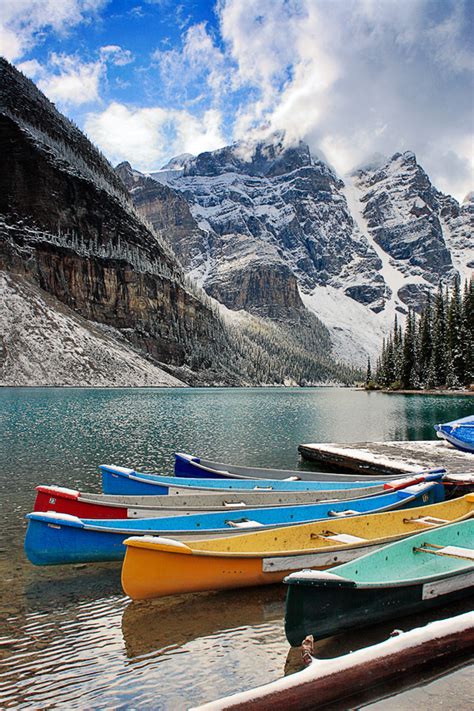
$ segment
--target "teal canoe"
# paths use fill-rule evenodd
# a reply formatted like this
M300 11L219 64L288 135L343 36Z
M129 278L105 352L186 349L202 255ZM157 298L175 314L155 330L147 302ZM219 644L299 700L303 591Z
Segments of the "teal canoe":
M306 570L294 573L284 579L288 585L285 621L286 636L291 645L298 646L309 633L318 639L445 604L474 593L474 519L427 531L389 545L336 568L333 572Z

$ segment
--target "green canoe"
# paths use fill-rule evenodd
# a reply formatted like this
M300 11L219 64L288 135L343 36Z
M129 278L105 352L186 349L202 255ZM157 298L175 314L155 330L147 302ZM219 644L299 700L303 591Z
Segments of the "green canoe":
M392 544L335 568L333 572L306 570L290 574L284 580L288 585L285 624L286 638L294 646L299 645L308 633L320 639L342 632L444 604L474 593L474 518L466 521L423 532Z

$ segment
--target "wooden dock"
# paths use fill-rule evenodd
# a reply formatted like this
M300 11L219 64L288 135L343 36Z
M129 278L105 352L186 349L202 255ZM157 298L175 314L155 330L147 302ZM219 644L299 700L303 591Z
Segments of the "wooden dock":
M332 443L301 444L298 449L303 458L327 466L336 467L365 474L382 475L389 475L429 468L444 468L451 474L474 473L474 454L465 453L456 449L443 440L433 441L403 441L350 443L346 444Z

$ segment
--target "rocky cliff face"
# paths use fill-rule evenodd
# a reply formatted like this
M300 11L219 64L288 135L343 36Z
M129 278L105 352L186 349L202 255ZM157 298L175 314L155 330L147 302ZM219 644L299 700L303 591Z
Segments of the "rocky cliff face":
M32 83L5 61L0 59L0 148L2 159L0 178L0 285L8 306L0 314L0 383L5 384L88 384L92 385L199 384L250 384L294 382L350 382L354 371L333 361L328 330L302 307L294 276L280 259L275 270L256 271L254 258L242 283L228 278L219 294L224 301L262 312L301 316L286 329L243 311L233 318L188 278L176 255L186 264L193 258L201 259L202 245L213 239L198 223L185 195L121 165L117 173L75 126L61 115ZM189 158L185 156L168 166L170 173L183 172ZM262 295L272 293L271 307L262 304Z
M195 222L190 241L172 233L163 234L178 255L186 272L199 281L206 291L229 308L285 320L307 307L328 326L338 354L363 364L369 354L377 353L386 328L396 311L405 312L409 306L419 307L428 291L442 281L449 281L457 272L467 277L474 260L472 234L472 199L461 206L452 198L436 190L412 153L396 154L341 180L322 159L312 156L307 145L287 146L283 134L275 134L267 142L238 144L194 157L182 156L152 175L154 180L182 195ZM137 208L145 213L147 201L143 175L131 191Z
M268 142L249 145L239 144L186 160L182 168L153 174L154 178L181 192L186 199L201 231L200 238L182 261L185 269L197 279L208 292L231 308L244 308L262 314L275 315L274 305L278 305L276 313L284 314L283 307L300 311L303 307L297 288L309 291L317 285L331 285L349 290L354 298L377 310L383 303L385 286L378 272L381 266L380 260L356 229L341 190L343 184L323 161L312 159L308 146L285 147L284 136L277 134ZM260 278L249 276L252 272Z
M227 336L220 321L209 306L185 287L183 274L169 248L135 213L127 190L111 167L74 125L61 116L34 85L5 61L0 61L0 140L2 147L2 170L0 174L0 269L27 277L47 292L85 318L118 328L132 343L154 359L177 367L186 366L192 352L207 350L209 354L227 348Z

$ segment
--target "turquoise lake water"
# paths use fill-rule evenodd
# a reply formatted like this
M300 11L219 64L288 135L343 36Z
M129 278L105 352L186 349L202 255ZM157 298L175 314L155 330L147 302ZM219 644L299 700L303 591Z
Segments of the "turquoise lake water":
M297 447L299 443L436 438L432 424L472 414L474 401L468 397L388 395L343 389L8 389L0 389L0 511L3 538L0 547L0 707L40 707L181 709L280 677L292 658L283 632L284 586L242 591L177 597L149 603L131 604L120 590L120 564L35 569L23 556L24 515L33 507L35 484L44 483L99 491L98 463L112 463L162 473L172 473L173 451L180 450L223 461L272 467L309 468L299 462Z

